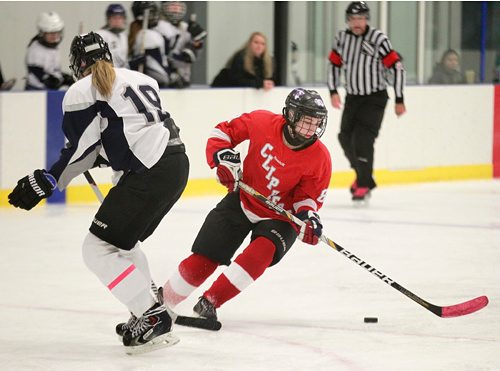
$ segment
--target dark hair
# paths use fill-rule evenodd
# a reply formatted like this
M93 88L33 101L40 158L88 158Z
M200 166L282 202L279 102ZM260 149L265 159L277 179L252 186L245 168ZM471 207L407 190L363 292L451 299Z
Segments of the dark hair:
M448 56L453 54L459 57L459 55L457 51L453 49L449 48L451 49L446 50L443 54L441 58L441 59L440 63L444 63L445 60Z

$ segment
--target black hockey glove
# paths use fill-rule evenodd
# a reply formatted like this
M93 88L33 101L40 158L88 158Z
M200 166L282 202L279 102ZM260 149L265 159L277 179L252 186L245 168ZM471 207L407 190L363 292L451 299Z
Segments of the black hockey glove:
M56 188L57 182L53 176L44 170L38 169L18 181L17 185L12 192L8 195L9 203L16 207L27 210L31 210L35 206L43 199L47 198L52 194L54 189Z
M316 245L318 242L322 234L322 226L319 214L310 210L305 210L296 214L296 217L305 222L304 226L297 228L298 238L303 242L312 245Z
M191 35L192 41L195 42L204 40L207 36L207 31L204 30L197 22L193 21L189 21L187 30Z
M71 86L75 81L72 75L65 73L63 73L63 80L62 85Z
M43 76L42 82L46 87L47 89L51 90L55 90L59 89L62 85L63 81L59 77L52 75L48 74Z
M230 148L222 149L215 153L214 157L214 161L217 165L216 177L219 183L223 185L227 188L229 192L235 191L238 186L238 182L242 176L240 155L238 151Z

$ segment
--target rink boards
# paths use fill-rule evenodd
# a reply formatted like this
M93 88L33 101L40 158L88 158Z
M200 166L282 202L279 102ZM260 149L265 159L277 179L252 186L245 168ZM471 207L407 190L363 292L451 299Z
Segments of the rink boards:
M393 91L389 88L390 97L381 131L375 147L375 174L378 185L471 179L487 179L500 176L500 86L486 85L462 85L458 86L408 86L405 91L407 113L400 118L395 117ZM215 182L213 171L207 166L205 158L205 145L211 130L217 123L235 117L244 112L260 109L280 112L290 88L283 87L267 92L251 89L208 89L162 90L160 95L164 109L168 111L181 129L181 137L186 145L191 167L186 196L217 194L222 194L225 190ZM48 167L57 158L64 141L61 129L61 102L65 92L0 92L0 206L7 205L6 196L18 179L34 169ZM342 112L331 107L327 89L315 87L322 96L329 110L328 126L322 139L331 152L333 165L331 187L346 187L353 181L353 175L338 143L337 137ZM52 202L95 202L95 197L83 177L77 177L65 192L50 198ZM111 187L111 171L107 169L96 169L91 171L104 193ZM240 149L244 154L247 148L244 144Z

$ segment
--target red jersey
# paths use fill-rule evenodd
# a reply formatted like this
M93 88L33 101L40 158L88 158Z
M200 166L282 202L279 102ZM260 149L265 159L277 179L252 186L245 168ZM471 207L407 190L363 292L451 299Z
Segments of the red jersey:
M295 214L299 211L308 210L318 211L323 204L330 181L332 171L330 154L325 145L318 139L315 143L304 149L294 151L285 144L282 132L285 121L282 115L262 110L244 114L232 120L219 123L213 130L207 143L206 154L208 163L212 169L216 166L213 157L216 152L225 148L233 148L244 140L249 140L249 146L248 153L243 162L243 175L241 180L285 209ZM286 220L243 191L239 191L243 209L252 222L270 218Z

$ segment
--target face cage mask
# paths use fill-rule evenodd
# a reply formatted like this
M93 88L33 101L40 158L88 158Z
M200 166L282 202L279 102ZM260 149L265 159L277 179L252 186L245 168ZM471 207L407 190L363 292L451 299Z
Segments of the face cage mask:
M283 115L286 119L287 123L292 129L293 135L303 139L305 141L309 140L315 136L319 138L323 135L326 129L326 124L327 116L326 114L321 116L305 111L298 112L291 108L283 107ZM297 132L296 129L297 124L300 120L302 116L307 116L319 119L318 126L314 134L309 138L304 137ZM289 117L292 116L292 119Z

